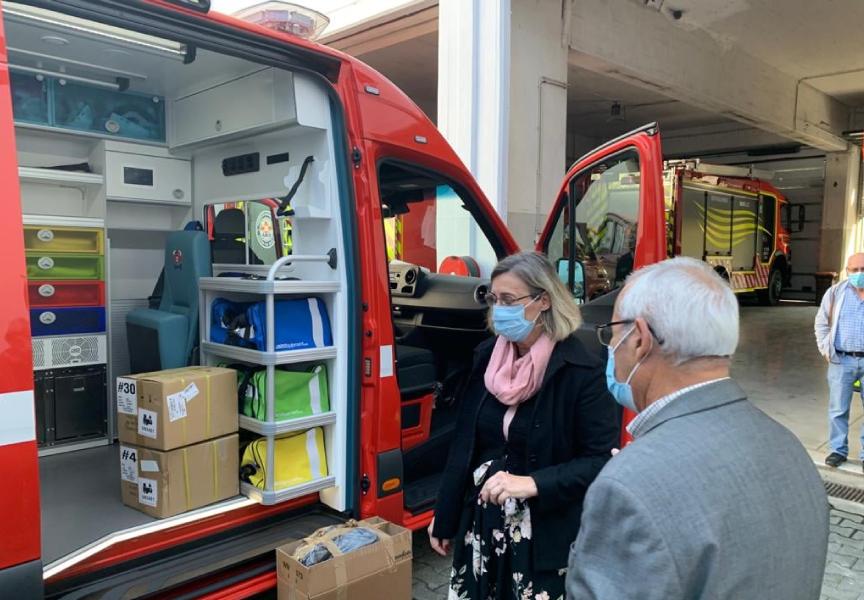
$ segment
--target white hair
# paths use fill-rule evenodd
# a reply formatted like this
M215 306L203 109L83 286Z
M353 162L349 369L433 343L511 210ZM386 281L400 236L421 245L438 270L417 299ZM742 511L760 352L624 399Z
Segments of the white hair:
M660 350L677 365L696 358L730 356L735 352L739 337L739 310L737 300L728 283L703 261L686 257L679 257L660 262L641 269L630 276L618 300L618 316L622 319L644 318L657 338Z

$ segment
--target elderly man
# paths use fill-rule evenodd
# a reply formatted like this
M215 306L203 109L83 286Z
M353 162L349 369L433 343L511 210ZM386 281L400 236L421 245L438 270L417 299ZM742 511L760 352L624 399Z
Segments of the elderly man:
M815 320L815 333L819 351L828 362L829 404L829 439L830 453L824 462L831 467L837 467L847 460L849 419L854 383L864 376L864 253L856 253L848 259L846 270L848 279L831 287L825 294ZM861 433L861 458L864 459L864 424Z
M829 505L819 475L803 447L791 433L749 403L743 390L729 376L729 364L738 342L738 304L728 285L702 261L678 257L633 273L617 299L613 321L597 328L600 340L609 347L607 383L616 401L639 413L628 428L635 440L611 459L587 492L579 535L571 549L567 581L569 599L745 599L812 600L819 597L827 549Z

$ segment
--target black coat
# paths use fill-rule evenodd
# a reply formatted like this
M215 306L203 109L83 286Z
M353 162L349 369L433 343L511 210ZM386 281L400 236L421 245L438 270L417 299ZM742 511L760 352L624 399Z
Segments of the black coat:
M566 567L570 545L578 533L584 496L588 487L611 456L611 450L619 444L619 409L607 390L603 365L599 359L589 354L573 336L556 344L535 402L526 452L528 472L535 480L539 495L529 500L531 513L535 570L555 570ZM483 379L494 345L495 338L482 343L476 348L471 377L462 398L455 436L443 474L436 503L433 536L449 540L456 535L462 510L473 510L466 505L465 498L475 464L474 451L478 415L486 390Z

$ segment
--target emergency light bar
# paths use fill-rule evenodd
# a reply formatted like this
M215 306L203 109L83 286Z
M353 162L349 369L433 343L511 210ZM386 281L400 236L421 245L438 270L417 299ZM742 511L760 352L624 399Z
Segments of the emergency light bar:
M317 11L291 3L271 0L257 4L245 9L232 13L236 18L271 29L303 38L312 40L318 37L329 24L329 17Z

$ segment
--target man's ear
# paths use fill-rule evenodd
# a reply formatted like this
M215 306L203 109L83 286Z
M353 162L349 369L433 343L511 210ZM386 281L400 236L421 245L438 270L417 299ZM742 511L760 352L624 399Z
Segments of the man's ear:
M654 342L652 334L646 320L642 318L637 318L634 323L636 330L633 335L637 336L635 350L636 350L637 360L641 360L652 348Z

